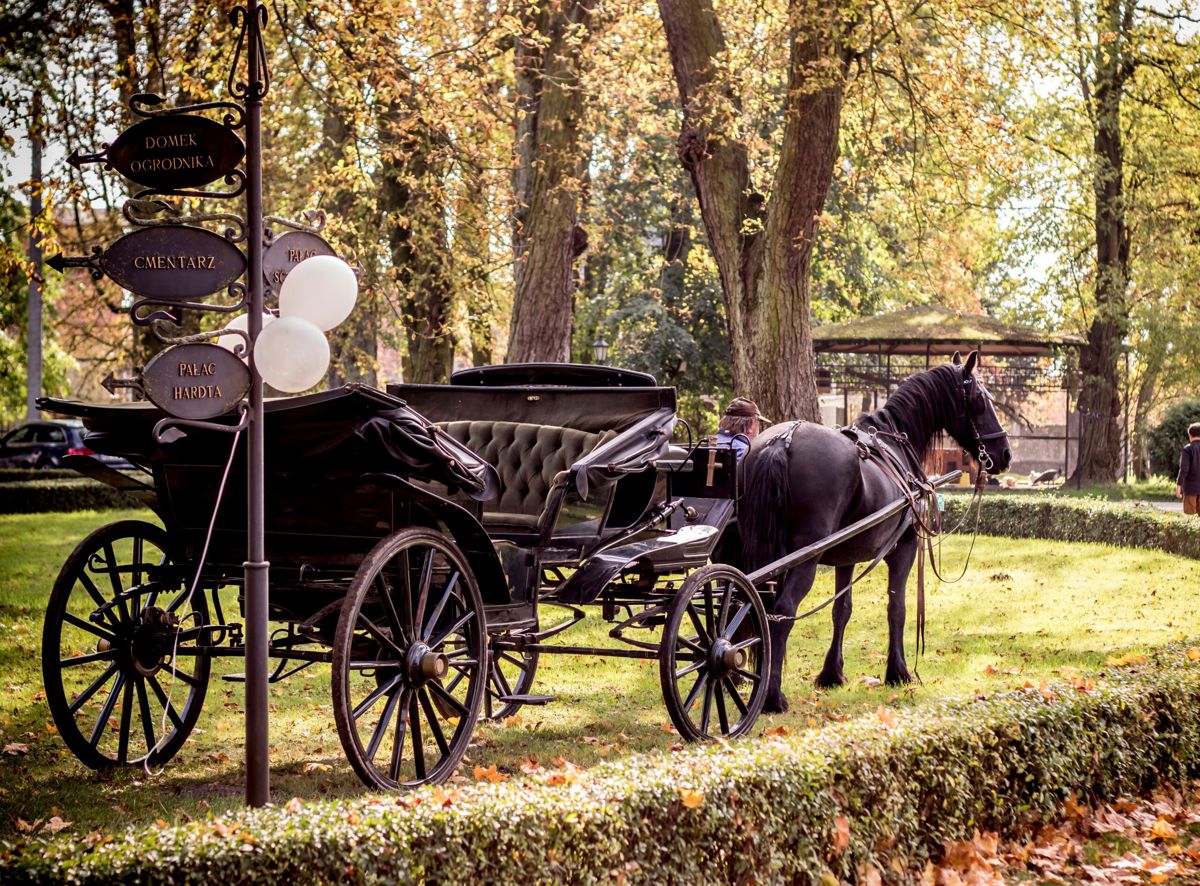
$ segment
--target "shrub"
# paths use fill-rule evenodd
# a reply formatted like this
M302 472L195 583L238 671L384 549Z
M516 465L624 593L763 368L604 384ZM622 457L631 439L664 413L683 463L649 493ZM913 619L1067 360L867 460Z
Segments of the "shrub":
M80 477L72 472L70 479L40 479L0 484L0 513L36 513L60 511L100 510L136 507L140 504L128 496L98 481Z
M1187 429L1189 424L1200 421L1200 400L1188 400L1174 405L1167 409L1161 422L1149 431L1147 438L1147 447L1152 469L1155 473L1168 475L1173 479L1177 474L1179 463L1180 450L1188 442Z
M1007 833L1055 815L1070 794L1109 799L1164 779L1181 780L1200 772L1200 667L1177 645L1158 650L1145 665L1113 673L1096 684L1082 679L902 712L887 711L791 737L694 747L672 755L636 755L577 774L535 775L505 784L425 789L406 795L301 803L181 825L129 830L124 834L32 843L1 858L14 882L267 883L598 883L828 882L832 878L859 880L869 864L893 880L938 854L943 840L965 839L977 828Z
M1200 520L1191 519L1144 504L1107 502L1096 499L1062 497L1051 494L1031 495L985 494L981 510L979 531L984 534L1021 538L1042 538L1051 540L1094 542L1126 547L1149 548L1200 560ZM945 496L945 523L952 526L962 518L971 501L967 495L953 494ZM973 509L961 531L968 532L973 528Z
M76 471L68 469L5 468L0 468L0 484L37 480L79 478L80 476Z

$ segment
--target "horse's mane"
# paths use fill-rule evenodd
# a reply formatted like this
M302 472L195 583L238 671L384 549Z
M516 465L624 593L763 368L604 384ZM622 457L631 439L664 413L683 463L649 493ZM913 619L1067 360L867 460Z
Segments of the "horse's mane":
M854 424L861 427L873 426L887 428L906 434L915 451L923 458L932 440L943 431L953 427L961 370L953 364L943 364L907 377L890 396L881 409L860 415Z

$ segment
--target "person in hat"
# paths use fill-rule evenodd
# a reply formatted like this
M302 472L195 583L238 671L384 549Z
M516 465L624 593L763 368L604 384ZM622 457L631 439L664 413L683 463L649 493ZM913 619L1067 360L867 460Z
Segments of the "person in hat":
M736 453L736 457L739 462L748 450L751 442L762 430L762 422L767 421L760 413L756 404L747 398L739 397L730 402L719 424L715 442L732 446Z

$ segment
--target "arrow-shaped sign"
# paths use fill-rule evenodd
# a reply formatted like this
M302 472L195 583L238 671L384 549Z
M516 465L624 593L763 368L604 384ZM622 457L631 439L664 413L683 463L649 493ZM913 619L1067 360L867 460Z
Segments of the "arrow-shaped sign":
M96 279L100 278L103 274L98 263L102 252L97 247L90 256L66 256L60 253L53 256L45 262L48 266L61 273L70 267L87 267Z
M69 164L78 169L85 164L101 162L107 162L107 145L104 150L94 153L81 153L76 147L66 159Z
M115 396L119 388L127 388L132 389L142 394L142 383L140 378L116 378L111 371L101 383L101 384L110 394Z

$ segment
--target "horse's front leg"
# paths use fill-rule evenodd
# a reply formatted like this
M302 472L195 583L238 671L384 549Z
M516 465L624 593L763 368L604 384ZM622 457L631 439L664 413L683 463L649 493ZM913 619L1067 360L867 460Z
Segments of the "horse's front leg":
M786 617L779 620L770 620L771 655L764 709L766 713L778 713L788 710L788 703L781 687L783 666L788 638L795 622L791 618L795 615L801 602L811 589L817 568L815 563L806 563L795 568L785 577L773 608L772 614Z
M917 541L915 534L911 531L905 535L885 561L888 567L888 623L889 631L888 650L885 680L890 686L911 683L913 679L906 665L904 650L904 633L906 614L906 583L916 555Z
M852 613L852 590L848 589L834 601L832 610L833 634L830 647L827 653L823 668L815 680L816 685L823 688L830 688L843 685L847 682L843 670L843 644L845 630ZM835 593L839 593L850 584L853 576L853 565L835 567Z

